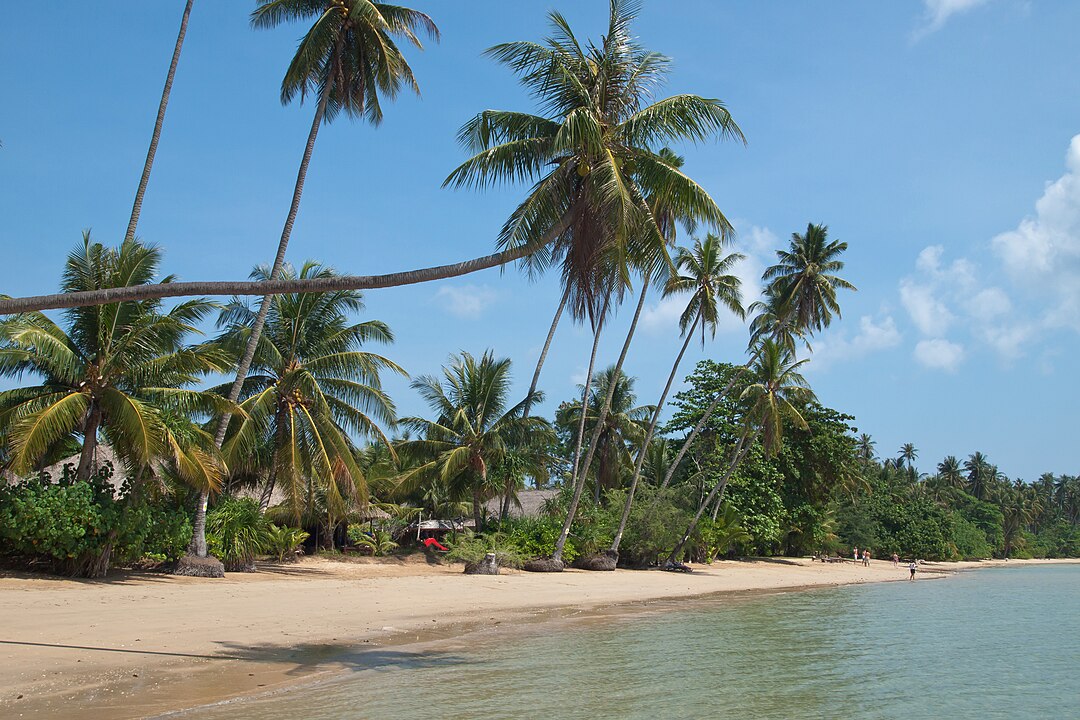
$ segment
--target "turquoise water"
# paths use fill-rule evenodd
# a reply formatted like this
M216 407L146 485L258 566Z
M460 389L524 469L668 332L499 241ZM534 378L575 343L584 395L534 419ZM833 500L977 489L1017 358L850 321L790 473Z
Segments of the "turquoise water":
M480 633L433 651L378 650L344 677L277 696L197 711L184 717L239 720L272 717L323 719L354 718L803 718L918 719L945 718L1080 718L1080 565L989 569L938 581L899 582L760 596L689 601L601 619L550 622L517 630Z

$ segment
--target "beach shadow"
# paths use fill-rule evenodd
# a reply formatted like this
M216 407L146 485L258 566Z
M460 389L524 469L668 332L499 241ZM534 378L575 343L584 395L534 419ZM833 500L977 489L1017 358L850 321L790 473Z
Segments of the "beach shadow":
M19 570L0 570L0 579L8 579L50 581L86 585L120 585L149 582L154 583L168 582L177 578L164 570L111 570L107 576L102 578L82 578L50 573Z
M341 644L319 644L305 643L287 646L270 644L219 643L228 653L216 657L269 663L294 665L291 669L284 671L286 675L306 675L322 667L344 668L354 672L369 670L419 669L474 664L478 662L457 654L437 651L416 652L377 647L366 648L362 646Z
M776 564L792 566L802 566L802 563L795 560L777 557L756 557L752 558L740 558L737 560L745 562L758 562L772 564Z

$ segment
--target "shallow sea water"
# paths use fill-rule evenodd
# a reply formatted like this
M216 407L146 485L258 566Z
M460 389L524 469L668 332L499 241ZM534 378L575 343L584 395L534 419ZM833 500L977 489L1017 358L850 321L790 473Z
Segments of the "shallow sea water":
M422 651L405 648L374 649L353 671L329 681L269 697L196 710L182 717L211 720L289 717L325 720L344 718L589 718L665 719L670 718L853 718L918 720L936 718L1080 718L1080 566L1031 566L974 571L945 580L886 583L758 596L724 596L647 607L602 618L569 619L478 633Z

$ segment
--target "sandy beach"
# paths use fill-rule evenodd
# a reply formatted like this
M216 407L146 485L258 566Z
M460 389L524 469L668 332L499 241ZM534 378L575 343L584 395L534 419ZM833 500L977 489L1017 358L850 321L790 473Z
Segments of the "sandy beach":
M8 574L0 578L0 615L3 619L0 655L0 716L19 717L132 718L150 716L308 681L319 675L378 662L378 648L459 636L474 630L651 601L727 593L821 587L857 583L906 580L907 570L888 561L874 561L871 566L815 563L807 559L766 559L697 566L692 574L620 570L609 574L570 570L556 576L509 571L499 576L463 576L460 565L429 565L421 559L345 562L311 558L295 565L265 566L255 574L231 574L219 581L144 573L118 574L103 582ZM1003 564L1003 562L925 564L919 580L945 576L959 570ZM1054 561L1011 561L1011 565Z

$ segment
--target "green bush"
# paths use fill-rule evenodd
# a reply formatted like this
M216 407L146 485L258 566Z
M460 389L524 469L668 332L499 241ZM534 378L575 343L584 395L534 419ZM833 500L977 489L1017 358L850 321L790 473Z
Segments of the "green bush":
M508 542L514 546L519 554L527 559L551 556L554 552L557 539L561 531L563 520L549 515L539 517L530 517L510 518L501 523L499 530L508 538ZM580 555L574 536L570 536L564 547L563 557L566 562L571 562Z
M392 536L388 531L380 529L376 530L372 533L366 530L362 524L350 524L348 528L348 537L351 544L370 552L372 556L383 556L388 554L398 547L398 543L394 542Z
M295 561L302 550L303 544L311 534L299 528L274 525L270 523L267 529L266 545L264 551L273 556L278 562Z
M520 568L528 558L522 554L514 542L504 533L498 532L475 535L470 530L460 536L452 545L447 557L451 562L478 563L489 553L495 553L497 564L502 567L509 567Z
M266 552L270 546L270 523L261 512L257 501L250 498L237 498L225 497L207 514L206 521L207 546L210 554L220 558L228 571L248 571L254 569L254 559L256 555Z

